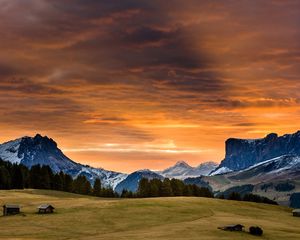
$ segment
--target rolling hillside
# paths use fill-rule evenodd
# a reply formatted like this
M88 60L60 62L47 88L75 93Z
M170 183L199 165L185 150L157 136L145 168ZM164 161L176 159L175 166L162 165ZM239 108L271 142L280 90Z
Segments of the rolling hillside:
M4 217L0 217L0 224L1 228L0 239L111 239L134 239L185 239L189 240L198 239L258 239L246 233L224 232L216 228L221 225L235 223L240 223L248 227L252 225L260 225L265 231L265 235L259 239L299 239L300 235L299 225L300 219L291 216L291 209L284 207L260 204L191 197L144 199L106 199L90 197L60 192L41 190L26 190L22 191L0 191L0 204L9 203L19 203L22 207L23 215ZM41 203L52 203L57 209L56 213L51 215L39 215L35 213L36 207Z
M289 155L278 157L262 162L243 170L239 171L231 172L219 175L210 176L201 178L202 182L207 182L215 192L231 191L232 189L237 190L236 187L243 188L248 186L246 185L251 185L252 189L248 191L261 196L264 196L275 201L283 205L290 205L290 196L294 193L300 192L300 160L299 156Z

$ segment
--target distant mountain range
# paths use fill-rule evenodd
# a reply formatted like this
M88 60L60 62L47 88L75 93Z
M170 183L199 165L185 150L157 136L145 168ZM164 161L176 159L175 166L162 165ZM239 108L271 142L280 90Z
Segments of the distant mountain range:
M156 178L163 179L164 177L184 179L190 177L197 177L201 175L207 175L218 166L216 165L218 164L210 162L202 164L195 168L182 161L177 163L176 165L160 172L156 172L149 170L140 170L130 174L121 173L107 170L100 168L95 168L77 163L68 158L58 147L56 142L52 139L46 136L44 137L38 134L34 137L25 137L4 143L0 145L0 158L3 160L9 161L13 163L22 164L30 168L31 167L38 164L50 166L53 171L56 172L62 171L70 175L75 178L80 175L85 175L92 184L96 178L100 178L103 185L112 187L114 189L120 192L124 189L136 191L140 179L144 177L151 179L152 178Z
M143 178L154 179L154 178L159 179L170 178L170 179L174 178L183 180L189 178L195 178L201 176L206 176L216 168L218 164L211 162L207 162L200 165L196 167L192 167L183 161L179 161L173 166L162 171L157 171L155 172L148 169L144 170L140 170L132 173L128 175L128 177L121 182L116 186L115 190L120 193L124 189L132 191L137 191L139 181Z
M64 154L57 146L56 142L52 139L47 137L43 137L39 134L34 137L25 137L12 141L0 144L0 158L4 160L30 167L37 164L50 166L54 172L62 171L74 177L84 174L91 183L97 178L101 179L103 185L112 187L115 191L120 192L124 189L135 191L137 190L139 181L143 178L154 179L175 178L183 180L187 183L211 188L217 194L225 193L227 194L231 191L238 191L242 193L250 192L270 198L284 204L289 204L289 198L295 193L300 192L300 131L293 134L287 134L279 137L278 135L273 133L268 135L264 138L251 140L231 138L226 141L226 154L224 159L219 165L212 162L203 163L196 167L192 167L183 161L179 161L174 165L162 171L141 170L128 174L106 170L101 168L95 168L77 163L68 158Z
M192 167L185 162L183 161L179 161L173 166L157 173L167 178L172 178L183 179L181 180L188 178L202 176L202 175L206 176L208 175L214 170L218 167L218 164L213 162L207 162L203 163L196 167Z

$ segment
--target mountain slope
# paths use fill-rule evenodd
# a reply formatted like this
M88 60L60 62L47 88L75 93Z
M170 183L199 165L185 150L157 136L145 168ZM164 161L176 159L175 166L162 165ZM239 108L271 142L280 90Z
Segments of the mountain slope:
M217 164L213 162L209 162L203 163L196 167L192 167L185 162L183 161L179 161L173 166L162 171L158 173L165 177L170 178L184 179L188 178L197 177L204 175L205 176L207 175L214 170L217 166Z
M147 169L145 170L141 170L134 172L130 174L121 182L116 186L115 191L119 193L120 193L125 189L129 191L135 192L138 190L138 186L139 182L142 178L153 179L161 179L161 181L164 177L154 172Z
M114 187L128 175L116 172L109 171L99 168L94 168L77 163L73 161L64 155L62 151L58 148L56 143L54 140L47 137L43 137L38 134L34 137L25 137L12 141L5 143L0 145L0 158L6 161L9 161L13 163L22 164L30 168L31 167L38 164L42 165L46 165L50 166L53 171L56 172L62 171L69 174L73 177L77 177L78 175L82 175L86 176L88 180L92 183L96 178L100 178L103 185L108 186Z
M243 179L252 180L258 182L269 180L282 178L282 176L288 176L289 180L295 177L300 179L300 157L293 155L285 155L278 157L260 163L250 167L248 169L230 174L228 174L230 179L237 180L245 180Z

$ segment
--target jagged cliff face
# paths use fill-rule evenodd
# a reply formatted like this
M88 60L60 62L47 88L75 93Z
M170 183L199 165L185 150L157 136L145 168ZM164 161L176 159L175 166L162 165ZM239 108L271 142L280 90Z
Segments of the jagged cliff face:
M278 137L278 135L274 133L269 134L265 138L252 140L240 139L231 138L226 141L226 153L225 158L220 164L219 168L227 168L235 171L244 169L261 162L277 157L284 155L291 154L296 155L300 155L300 131L293 134L287 134L283 136Z

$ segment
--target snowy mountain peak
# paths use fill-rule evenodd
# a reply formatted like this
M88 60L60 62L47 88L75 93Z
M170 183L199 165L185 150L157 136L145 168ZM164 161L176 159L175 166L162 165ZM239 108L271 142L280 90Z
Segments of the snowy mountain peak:
M172 167L182 167L191 168L191 166L184 161L179 161Z
M151 173L154 172L149 169L139 169L141 170L137 170L136 173Z
M159 173L165 177L171 178L184 179L194 177L198 177L203 175L207 175L214 170L217 166L217 164L212 162L203 163L196 167L192 167L185 162L183 161L179 161L173 166L166 169Z

